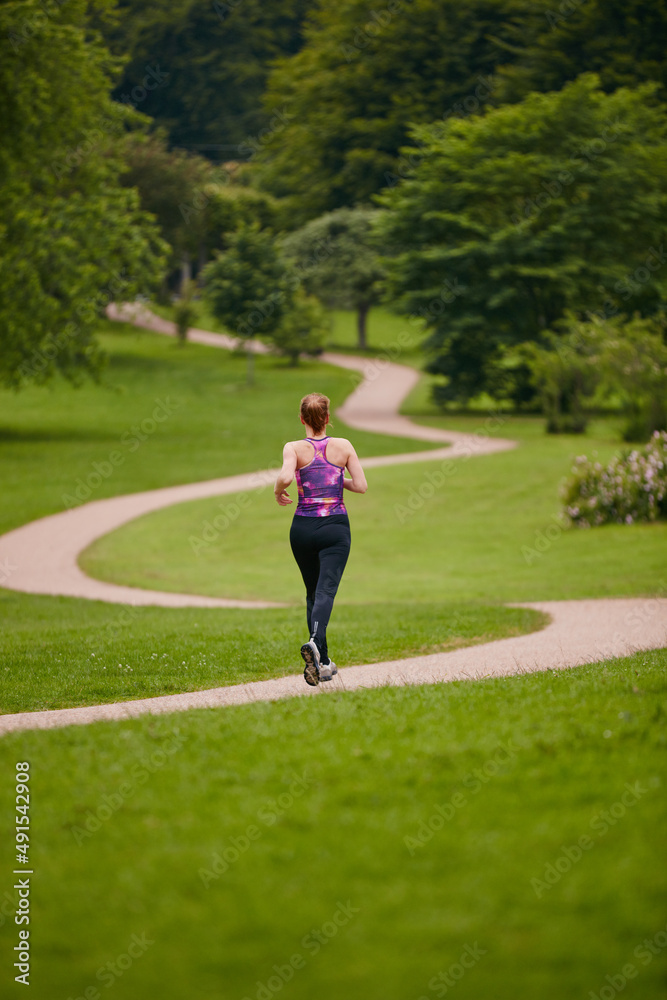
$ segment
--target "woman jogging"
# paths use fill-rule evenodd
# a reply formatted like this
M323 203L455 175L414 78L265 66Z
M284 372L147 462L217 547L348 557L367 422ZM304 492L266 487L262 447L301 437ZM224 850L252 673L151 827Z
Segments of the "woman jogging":
M310 639L301 646L301 654L305 662L304 679L312 686L331 679L337 672L336 664L329 657L326 632L337 590L348 558L351 538L348 515L343 500L343 489L365 494L368 484L353 445L346 438L330 437L326 434L329 417L330 400L320 393L311 393L300 401L300 419L306 430L307 438L289 442L284 447L282 468L275 485L275 496L279 505L286 506L293 502L286 491L296 476L298 492L298 502L290 530L290 544L304 581L307 599L307 621ZM352 478L344 477L346 467Z

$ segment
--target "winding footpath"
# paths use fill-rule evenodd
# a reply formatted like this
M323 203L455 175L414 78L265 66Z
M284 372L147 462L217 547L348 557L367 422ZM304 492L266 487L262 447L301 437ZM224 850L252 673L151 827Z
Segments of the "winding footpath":
M333 691L388 685L435 683L458 679L473 679L568 667L667 645L667 598L611 599L517 603L548 614L551 622L539 632L448 652L341 669L334 681L314 689L304 684L301 674L252 683L104 705L0 716L0 735L17 730L42 729L198 708L211 708L296 696L318 696ZM0 565L7 567L3 587L27 593L84 598L126 605L148 605L168 607L228 607L254 609L286 606L280 603L221 599L120 586L89 578L78 566L79 555L90 543L141 515L185 501L267 488L275 481L276 469L267 470L95 501L34 521L0 537ZM321 359L364 376L336 414L350 427L443 445L422 451L363 459L365 469L394 464L467 458L515 448L515 441L490 437L482 426L477 434L456 433L417 425L397 412L403 400L416 384L420 374L412 368L386 360L327 353ZM174 337L174 326L138 305L109 308L109 316ZM188 335L191 341L227 350L239 346L232 337L192 328ZM256 342L251 348L260 353L268 349Z

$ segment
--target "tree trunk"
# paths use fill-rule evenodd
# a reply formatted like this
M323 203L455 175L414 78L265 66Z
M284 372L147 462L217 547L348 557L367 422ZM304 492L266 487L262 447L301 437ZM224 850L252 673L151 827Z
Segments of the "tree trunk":
M190 258L188 255L184 255L181 260L181 280L179 292L181 296L183 295L188 282L191 280L192 274L192 268Z
M369 309L369 305L365 303L358 307L357 315L358 349L366 350L367 346L366 331L366 322Z
M246 339L246 359L247 363L246 378L246 383L248 387L254 385L254 352L252 351L250 341Z

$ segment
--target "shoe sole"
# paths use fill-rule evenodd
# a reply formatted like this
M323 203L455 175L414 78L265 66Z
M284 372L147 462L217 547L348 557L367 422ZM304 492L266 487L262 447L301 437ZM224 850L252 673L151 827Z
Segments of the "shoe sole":
M320 682L319 673L312 650L309 644L304 644L301 648L301 654L306 665L304 669L304 680L311 686L317 686Z

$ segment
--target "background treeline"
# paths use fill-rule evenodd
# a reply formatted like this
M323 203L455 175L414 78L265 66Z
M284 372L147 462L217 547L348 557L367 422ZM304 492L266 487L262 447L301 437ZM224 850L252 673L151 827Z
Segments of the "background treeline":
M551 430L583 430L588 406L606 399L628 409L627 434L642 436L665 423L664 307L666 280L666 2L477 0L465 5L444 0L343 0L334 6L298 0L152 3L68 0L0 2L2 148L0 226L2 377L7 385L100 371L93 322L108 299L137 294L179 295L181 326L186 329L194 296L206 295L213 314L241 336L265 335L295 362L300 351L317 351L327 334L323 305L356 309L360 348L366 347L366 315L382 300L423 327L425 362L441 405L465 405L486 395L507 406L544 408ZM616 375L621 351L633 358L633 399ZM596 350L581 332L596 324Z

